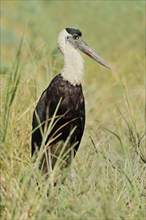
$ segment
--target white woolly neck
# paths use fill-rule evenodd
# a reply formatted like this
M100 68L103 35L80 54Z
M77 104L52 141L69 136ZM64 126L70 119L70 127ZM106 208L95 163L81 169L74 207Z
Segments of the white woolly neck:
M64 55L64 66L61 72L62 77L66 80L70 82L70 83L74 85L78 85L81 84L83 78L84 72L84 62L81 56L78 51L74 49L74 51L71 51L70 49L69 53L65 54Z
M84 73L84 62L81 55L80 54L70 43L65 40L66 38L67 33L66 30L62 30L64 31L60 32L58 39L58 45L64 57L64 66L61 72L61 74L64 80L66 80L71 83L71 84L75 86L76 85L80 85L82 81Z

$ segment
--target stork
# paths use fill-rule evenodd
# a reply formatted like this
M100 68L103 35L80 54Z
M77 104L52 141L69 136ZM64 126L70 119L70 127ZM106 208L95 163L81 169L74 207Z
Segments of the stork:
M63 162L62 167L65 167L70 164L72 155L75 156L80 144L83 135L85 123L85 103L81 85L84 73L84 62L80 53L78 50L84 53L90 57L98 63L107 68L110 68L108 64L89 47L81 38L82 34L80 30L72 28L65 28L59 33L58 40L58 46L60 50L64 57L64 64L63 68L59 74L53 78L46 90L42 94L36 106L35 110L33 114L32 127L31 153L33 157L35 152L39 152L39 151L43 144L44 144L43 148L45 149L44 153L41 158L40 163L41 170L46 174L50 174L54 168L60 154L61 153ZM52 116L55 117L53 127L50 126ZM56 116L53 115L56 110ZM48 133L48 128L50 129Z

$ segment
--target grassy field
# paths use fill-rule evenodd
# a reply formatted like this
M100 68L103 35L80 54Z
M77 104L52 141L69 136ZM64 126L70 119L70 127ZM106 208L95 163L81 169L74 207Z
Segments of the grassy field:
M146 178L144 173L146 160L145 139L145 77L145 1L16 1L2 1L1 2L1 65L0 69L1 97L1 151L0 155L1 169L1 220L24 220L28 219L37 220L65 219L128 220L141 220L145 218ZM68 176L64 185L58 184L54 189L50 185L50 179L43 181L35 165L30 158L30 146L32 113L39 97L50 81L61 69L63 60L57 48L56 41L58 32L66 27L78 27L83 33L84 40L101 56L113 66L111 71L105 69L84 55L85 63L85 73L83 88L86 101L86 129L77 155L72 165L75 175L75 182L73 187ZM45 196L49 187L49 197ZM37 179L40 189L36 185Z

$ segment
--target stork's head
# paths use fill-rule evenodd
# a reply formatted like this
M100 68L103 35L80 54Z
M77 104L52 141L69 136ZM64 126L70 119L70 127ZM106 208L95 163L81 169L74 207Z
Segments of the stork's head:
M71 52L69 51L71 50L75 50L79 49L80 51L84 53L90 57L98 63L105 67L110 69L110 66L98 55L83 41L81 37L82 35L81 31L77 29L71 28L66 28L61 31L58 37L58 45L60 49L63 54Z

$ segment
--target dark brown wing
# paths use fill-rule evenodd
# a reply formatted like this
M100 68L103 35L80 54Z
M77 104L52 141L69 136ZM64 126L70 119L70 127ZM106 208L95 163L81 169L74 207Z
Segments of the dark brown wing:
M71 145L77 143L75 147L75 151L77 151L83 134L85 121L85 112L84 99L81 85L73 86L69 82L64 80L60 74L52 80L49 86L43 93L37 104L36 108L34 112L33 117L32 128L34 132L32 134L32 156L37 146L39 150L42 140L42 136L40 130L40 128L36 129L39 125L39 120L41 124L44 123L41 127L44 132L44 127L45 121L52 117L57 106L61 98L61 102L58 109L57 114L60 118L52 130L48 137L48 140L55 132L55 135L62 134L54 142L61 140L65 141L73 128L76 127L76 128L71 138L70 143ZM51 122L48 122L48 126L49 124Z

